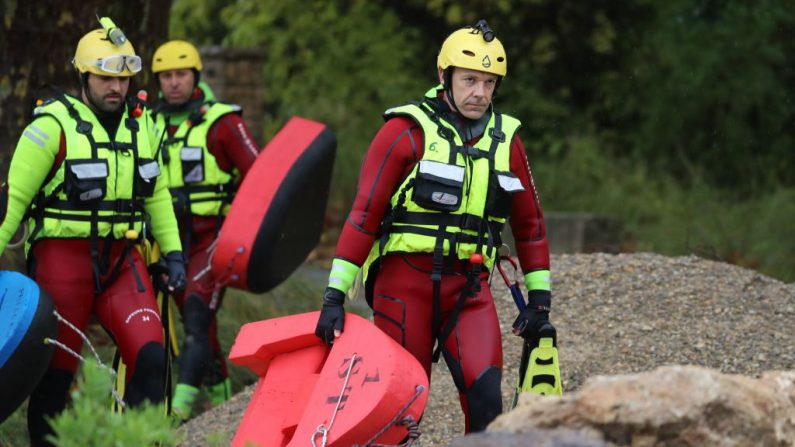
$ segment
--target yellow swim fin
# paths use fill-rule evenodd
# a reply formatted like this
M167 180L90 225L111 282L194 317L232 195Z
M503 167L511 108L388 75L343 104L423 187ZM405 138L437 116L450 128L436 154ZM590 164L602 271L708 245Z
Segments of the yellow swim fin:
M542 395L562 395L562 387L557 349L555 345L555 328L548 324L539 332L542 334L536 347L525 341L520 366L520 374L513 401L512 407L516 406L520 393L529 392Z
M562 395L562 390L557 348L554 346L552 337L541 337L538 346L532 349L526 373L519 388L519 392L531 392L543 395Z

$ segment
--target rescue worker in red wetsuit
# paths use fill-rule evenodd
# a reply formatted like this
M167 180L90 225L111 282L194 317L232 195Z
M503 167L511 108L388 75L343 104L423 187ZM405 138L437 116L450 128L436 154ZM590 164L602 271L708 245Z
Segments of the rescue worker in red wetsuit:
M518 135L519 120L496 111L491 100L508 68L504 48L484 21L454 32L444 41L438 56L439 85L430 89L421 101L386 110L385 123L370 145L361 170L356 199L340 235L315 334L331 345L344 328L344 297L362 268L367 299L374 311L374 323L418 358L430 378L432 362L442 353L459 392L467 432L482 431L502 411L501 392L502 353L500 328L488 282L489 270L495 261L504 223L509 218L529 297L529 305L514 322L514 333L530 338L536 336L540 327L548 321L551 301L548 245L542 213L523 145Z
M178 379L172 402L172 412L180 419L188 419L201 384L206 384L211 404L216 405L230 398L231 391L224 354L218 339L216 316L224 291L215 289L215 278L208 269L211 245L216 238L238 185L256 159L258 151L248 128L242 119L240 106L217 102L207 84L200 81L202 62L196 48L187 41L173 40L158 47L153 57L152 69L157 78L161 92L160 99L151 112L162 142L160 154L180 225L182 241L187 260L188 284L184 292L174 294L181 313L186 337L178 363Z
M103 27L85 34L77 45L73 62L81 81L80 99L59 92L35 109L33 120L24 130L15 149L0 203L0 254L27 213L30 232L27 242L28 274L52 295L57 312L74 327L84 332L92 313L114 340L127 367L124 400L132 407L146 400L156 403L165 399L165 356L163 327L147 267L135 245L150 231L166 254L169 288L176 289L184 285L185 273L177 225L169 193L156 159L157 142L151 121L140 99L127 95L131 77L143 68L133 46L108 18L101 19ZM56 347L47 372L29 398L28 423L32 446L50 445L44 437L53 433L45 419L63 411L79 359ZM82 338L61 321L58 327L58 341L75 352L81 352Z

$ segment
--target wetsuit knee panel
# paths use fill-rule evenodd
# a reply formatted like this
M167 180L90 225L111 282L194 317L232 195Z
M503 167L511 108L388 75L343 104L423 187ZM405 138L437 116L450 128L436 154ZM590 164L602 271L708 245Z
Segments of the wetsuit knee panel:
M182 316L184 328L187 336L192 337L202 337L207 338L210 325L213 317L213 313L205 303L197 295L191 295L186 298L182 311Z
M155 403L162 402L165 391L166 354L164 347L160 344L156 342L149 342L141 348L136 358L135 369L130 376L125 395L125 399L129 405L134 406L138 405L145 399Z
M469 429L473 432L481 431L485 430L489 423L495 419L502 411L501 382L501 372L496 366L490 366L476 379L470 388L466 391L465 396L469 413Z
M154 342L147 342L140 350L136 358L136 370L143 368L151 371L165 368L165 348L160 343Z

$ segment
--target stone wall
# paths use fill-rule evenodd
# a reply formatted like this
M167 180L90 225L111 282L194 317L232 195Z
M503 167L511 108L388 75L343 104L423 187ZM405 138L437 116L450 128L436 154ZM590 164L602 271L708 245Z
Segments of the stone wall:
M551 253L559 254L568 253L593 253L597 252L612 253L620 253L624 242L623 229L620 222L602 215L587 213L565 212L545 212L544 216ZM507 223L502 234L503 241L511 247L514 247L513 238L510 229L510 225Z
M262 72L264 54L261 50L247 49L235 49L216 47L203 47L200 51L204 67L202 77L210 86L218 99L223 102L238 104L243 108L243 118L250 129L256 144L260 147L264 147L263 124L265 111L264 98L265 89Z

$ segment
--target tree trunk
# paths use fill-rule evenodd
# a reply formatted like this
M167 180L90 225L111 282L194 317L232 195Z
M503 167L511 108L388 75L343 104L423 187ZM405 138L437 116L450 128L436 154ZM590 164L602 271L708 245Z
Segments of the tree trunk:
M70 93L77 93L79 84L76 72L71 63L77 43L82 36L89 31L100 27L96 15L109 16L125 33L144 62L144 70L134 77L130 92L134 92L142 86L154 93L150 68L152 53L157 46L166 40L171 0L133 0L110 2L95 0L7 0L2 2L5 9L0 15L3 21L0 31L0 183L6 179L10 157L23 128L29 121L37 95L45 93L47 84L55 85Z

